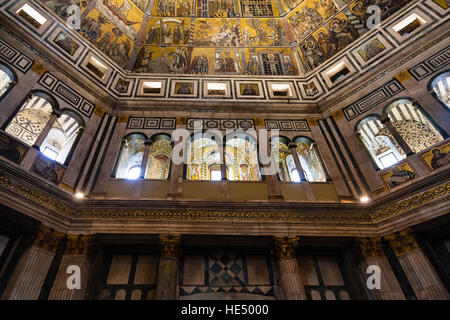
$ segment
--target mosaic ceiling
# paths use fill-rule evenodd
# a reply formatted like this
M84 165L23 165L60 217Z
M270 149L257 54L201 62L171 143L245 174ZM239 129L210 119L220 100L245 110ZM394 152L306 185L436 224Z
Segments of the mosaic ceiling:
M82 19L79 33L124 69L138 73L242 75L299 75L312 70L342 50L366 32L367 6L377 4L382 10L383 20L405 5L410 0L211 0L81 0L44 0L43 4L63 19L67 19L67 7L75 3L80 6ZM59 39L60 43L70 51L72 44L69 39ZM375 43L368 51L378 50Z

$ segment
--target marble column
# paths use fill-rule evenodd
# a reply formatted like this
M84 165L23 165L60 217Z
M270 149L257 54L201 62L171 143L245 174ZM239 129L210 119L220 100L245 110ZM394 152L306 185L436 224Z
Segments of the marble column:
M395 254L404 272L416 295L419 300L449 300L450 296L434 268L426 255L419 245L416 237L412 229L408 228L400 232L385 237Z
M261 118L254 118L255 127L258 133L259 144L265 143L266 145L265 151L260 146L259 153L260 165L262 169L261 172L264 176L267 187L269 200L276 201L281 201L285 199L282 193L280 181L278 175L278 171L277 164L272 154L272 150L270 140L270 134L267 130L265 135L264 132L259 130L266 130L265 125L265 119ZM274 172L270 171L274 168ZM271 160L268 163L267 160Z
M304 171L301 165L297 149L297 144L293 143L289 143L288 148L290 149L300 180L305 192L306 200L310 201L314 201L315 199L312 187L308 180L307 180L305 176Z
M403 150L407 156L414 154L414 153L410 148L406 142L394 126L390 120L389 116L388 115L384 115L384 116L380 118L380 122L386 127Z
M300 275L299 265L296 257L295 248L298 246L299 238L291 238L285 237L283 238L275 237L275 253L277 257L280 276L280 282L284 295L284 300L306 300L306 294Z
M2 300L37 300L56 252L64 234L60 233L42 225L31 235L31 246L25 250L16 267L2 297Z
M43 74L48 70L37 61L34 61L32 67L19 79L17 83L0 102L0 110L3 110L0 114L0 127L6 126L6 122L12 114L20 108L20 104L26 99L30 92Z
M148 163L148 160L151 147L153 143L154 142L150 139L149 139L144 142L145 147L141 164L141 168L140 177L141 179L145 179L145 175Z
M190 139L189 132L186 131L184 134L173 138L175 139L174 144L172 157L170 174L169 191L167 197L169 200L182 198L182 192L181 190L183 178L184 161L176 161L181 163L176 163L172 160L177 159L184 159L186 150L182 146L186 147L186 142ZM176 117L177 125L177 129L185 130L187 118L181 117ZM174 153L178 152L178 154Z
M158 273L155 297L156 300L173 300L178 299L177 287L178 265L178 259L181 242L181 236L167 236L159 235L160 257L158 269Z
M83 300L87 291L87 286L91 270L92 270L92 262L95 258L97 246L96 245L95 237L90 235L67 235L67 239L65 251L60 264L58 271L48 298L50 300ZM70 266L76 266L80 268L80 289L69 289L67 285L67 280L73 273L67 273L68 267Z
M370 300L405 300L405 297L398 281L383 250L383 245L381 236L374 238L366 238L358 239L357 242L359 246L362 257L358 265L360 269L364 288L365 288ZM380 289L371 289L367 288L367 279L371 276L367 272L367 267L373 265L380 267L381 277Z

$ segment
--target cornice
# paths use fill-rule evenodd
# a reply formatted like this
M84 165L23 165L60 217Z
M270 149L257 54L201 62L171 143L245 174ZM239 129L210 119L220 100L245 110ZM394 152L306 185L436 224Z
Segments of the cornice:
M35 183L36 179L24 179L29 173L8 170L3 161L0 161L0 190L8 193L21 202L25 200L47 210L55 215L68 219L72 223L86 221L144 222L159 221L201 222L224 223L265 223L335 225L357 226L362 225L375 227L383 222L403 216L427 205L448 200L450 192L450 181L431 186L422 186L424 191L413 193L403 190L397 191L397 196L404 199L395 201L391 199L387 204L383 198L373 205L333 203L299 203L293 202L273 203L269 202L247 203L212 203L199 201L139 200L89 200L77 201L64 192L56 187L41 183L40 187ZM436 181L436 174L430 181ZM447 176L443 174L441 178Z

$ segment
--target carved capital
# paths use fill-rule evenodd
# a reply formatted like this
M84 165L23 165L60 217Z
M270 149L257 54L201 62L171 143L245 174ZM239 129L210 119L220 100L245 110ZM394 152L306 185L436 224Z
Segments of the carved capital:
M412 78L412 76L408 69L405 69L403 70L394 76L394 78L398 80L401 83L411 78Z
M332 112L332 117L337 121L344 117L344 114L343 109L339 109L341 110L338 110L333 113Z
M58 232L43 225L40 225L33 233L31 240L31 245L39 247L45 249L51 252L56 253L56 252L61 241L64 238L65 234Z
M163 258L168 257L173 258L177 258L179 254L181 242L181 236L166 236L160 235L158 238L158 242L160 246L160 257Z
M254 119L255 126L264 126L265 124L265 119L263 118L254 118L253 121Z
M130 117L130 115L118 115L117 120L118 123L127 123Z
M92 261L95 256L98 248L96 240L94 235L75 235L69 234L67 236L67 240L65 252L66 255L87 255Z
M307 122L310 127L314 126L318 126L318 119L306 119Z
M275 247L275 253L277 257L281 260L286 259L291 259L296 257L296 255L295 250L299 243L299 238L297 237L290 238L288 237L274 237Z
M385 256L383 249L382 239L381 237L378 237L374 238L366 238L358 239L357 242L359 246L364 257L368 258L383 257Z
M32 63L31 70L32 70L39 75L43 75L49 70L43 66L36 60L34 60L33 65Z
M398 233L384 237L389 243L394 252L397 256L411 252L420 248L415 235L412 229L408 228Z
M102 108L98 106L95 106L94 111L93 109L94 114L95 114L101 118L104 116L105 112L106 111Z
M187 124L187 117L176 117L176 124L183 125Z

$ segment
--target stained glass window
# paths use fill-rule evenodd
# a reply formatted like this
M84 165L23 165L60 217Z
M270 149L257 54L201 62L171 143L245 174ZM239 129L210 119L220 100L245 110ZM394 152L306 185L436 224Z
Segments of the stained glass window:
M39 93L31 94L31 97L24 102L20 109L4 131L13 136L28 145L32 146L39 136L46 124L50 119L53 108L49 100L45 98L45 95Z
M432 84L432 88L436 94L438 98L444 104L449 108L450 108L450 72L445 72L433 80Z
M243 136L241 137L234 137L227 140L225 148L225 158L227 169L227 179L233 181L260 181L260 175L258 161L256 141L248 136Z
M123 141L117 165L116 172L116 178L133 179L137 179L141 174L141 165L144 152L145 144L146 137L142 134L136 133L127 136Z
M159 134L152 137L153 143L150 148L148 161L146 170L145 175L145 179L153 179L164 180L168 178L170 169L170 163L172 148L170 137L164 134Z

